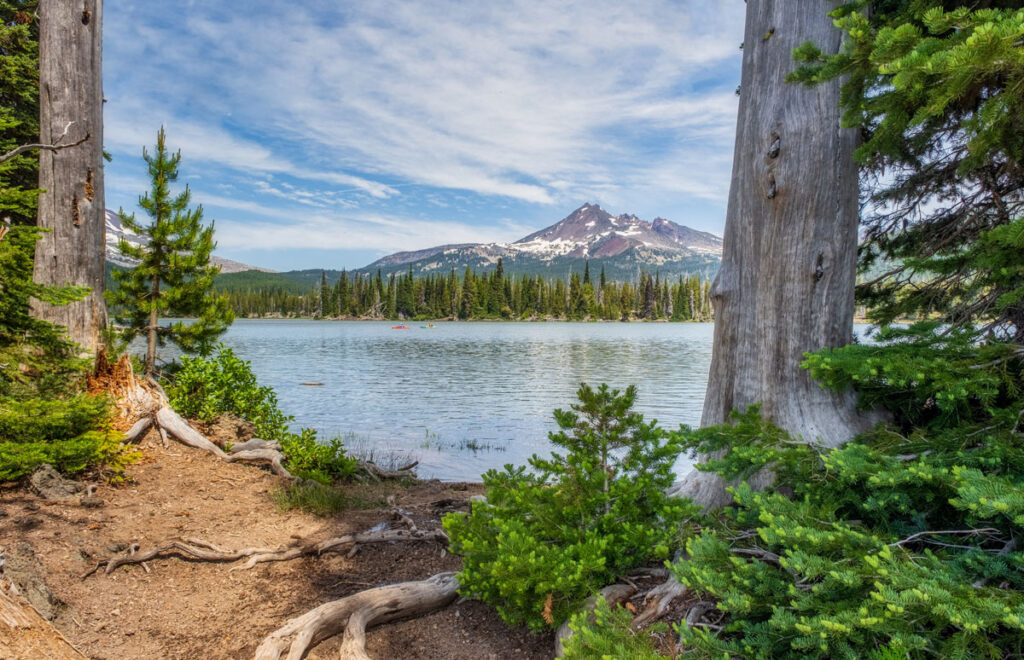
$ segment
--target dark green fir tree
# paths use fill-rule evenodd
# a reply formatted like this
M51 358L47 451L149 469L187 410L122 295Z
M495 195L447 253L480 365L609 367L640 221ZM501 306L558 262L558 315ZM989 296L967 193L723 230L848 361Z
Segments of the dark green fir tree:
M122 225L145 238L146 245L135 246L122 239L118 247L122 254L140 262L133 269L113 273L119 288L107 292L108 303L120 310L116 320L124 327L123 337L128 340L143 335L148 342L144 368L148 376L156 373L156 349L170 340L185 352L210 353L217 339L234 319L227 297L214 293L213 282L220 269L209 261L214 246L214 225L205 226L202 221L202 206L189 209L190 193L189 187L172 197L169 184L177 179L181 153L172 154L167 150L165 132L161 126L154 154L142 150L152 183L150 191L140 197L139 205L150 217L150 224L141 224L134 216L120 211ZM190 317L195 320L187 324L183 319L161 326L160 317Z

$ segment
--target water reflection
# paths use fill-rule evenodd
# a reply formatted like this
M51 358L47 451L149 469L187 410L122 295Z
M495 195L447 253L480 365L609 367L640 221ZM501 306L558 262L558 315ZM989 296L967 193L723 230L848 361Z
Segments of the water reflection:
M420 459L420 475L450 480L476 480L484 470L508 463L523 463L532 452L548 452L547 432L556 429L550 412L573 402L579 382L606 383L621 388L633 383L639 386L638 410L669 428L699 422L711 352L711 324L438 323L432 330L413 324L411 330L392 330L390 323L283 320L239 320L224 337L224 342L252 364L259 381L276 389L282 409L295 416L295 424L315 428L323 435L348 434L354 444L377 451L397 451ZM301 386L310 381L324 383L322 387Z

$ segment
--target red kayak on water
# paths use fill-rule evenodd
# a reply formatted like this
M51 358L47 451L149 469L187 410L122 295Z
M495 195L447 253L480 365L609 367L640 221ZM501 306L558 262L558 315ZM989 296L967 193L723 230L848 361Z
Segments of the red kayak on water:
M399 325L397 326L392 326L391 330L392 329L410 329L409 326L405 325Z

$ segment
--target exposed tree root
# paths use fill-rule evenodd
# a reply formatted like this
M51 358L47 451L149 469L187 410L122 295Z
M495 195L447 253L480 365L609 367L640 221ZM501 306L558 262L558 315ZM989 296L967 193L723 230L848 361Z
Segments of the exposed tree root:
M133 544L126 553L99 561L95 567L83 575L83 579L93 574L101 567L105 567L105 573L109 574L122 565L139 564L155 558L177 556L193 561L230 562L247 559L246 563L229 570L250 569L261 563L290 560L308 556L318 556L331 552L343 552L358 544L427 541L447 542L448 538L442 529L432 530L387 530L358 533L329 538L321 541L298 541L292 545L273 548L263 547L253 547L236 550L223 549L205 540L192 538L172 539L152 549L140 553L137 544Z
M273 450L280 451L281 447L279 443L274 441L268 441L256 438L253 438L245 442L232 444L229 450L230 455L245 451L268 449Z
M129 358L126 354L115 364L110 364L102 347L98 352L94 371L88 380L88 390L94 393L107 392L116 399L119 412L118 425L122 429L130 426L123 441L137 443L151 426L155 426L166 444L166 436L170 436L184 444L210 453L221 459L230 462L240 461L267 464L275 474L291 479L295 479L282 464L284 458L278 444L259 440L251 440L229 455L195 429L169 405L168 397L160 385L152 378L140 379L135 375Z
M209 452L222 459L226 459L226 453L196 430L183 418L166 404L159 408L156 414L156 423L171 436L186 445Z
M283 456L280 451L264 448L266 449L255 449L233 452L222 457L226 462L236 462L241 461L255 463L264 463L268 465L273 473L291 479L296 479L282 465Z
M122 442L136 444L141 441L144 436L153 425L153 419L149 416L140 418L125 434Z
M425 580L391 585L367 590L327 603L291 620L265 638L255 652L254 660L277 660L287 653L287 660L301 660L313 646L344 631L340 655L343 660L370 660L365 651L365 630L370 627L400 618L415 616L444 607L455 599L459 584L453 572L436 574Z
M633 619L631 626L634 630L638 629L656 620L666 613L675 599L685 596L688 589L671 575L665 582L650 590L645 596L646 608Z

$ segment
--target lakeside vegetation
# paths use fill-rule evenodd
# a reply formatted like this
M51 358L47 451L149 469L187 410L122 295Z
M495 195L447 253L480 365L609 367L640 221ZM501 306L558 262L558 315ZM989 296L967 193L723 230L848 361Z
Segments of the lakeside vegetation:
M1024 263L1024 11L1001 1L979 9L949 9L933 0L849 2L831 15L849 39L842 52L828 56L809 43L796 52L805 65L791 80L816 85L843 84L847 122L865 132L858 159L881 211L869 219L861 266L890 259L898 271L858 291L872 318L882 324L875 344L816 347L803 355L802 373L863 415L857 433L830 427L806 437L779 422L766 402L737 405L723 424L664 430L632 411L637 391L580 385L577 403L554 413L559 430L548 436L559 452L483 475L487 498L442 518L451 551L462 558L458 590L495 608L506 622L543 632L569 621L577 634L565 644L567 657L662 657L664 628L637 631L635 612L598 598L594 618L581 613L589 597L640 567L666 569L669 588L686 594L685 613L674 612L669 656L779 658L1020 657L1024 651ZM44 461L69 474L92 469L97 477L116 481L136 455L110 426L116 409L111 395L88 381L89 364L58 327L30 315L31 298L64 304L85 295L79 287L48 287L32 283L32 256L39 229L17 224L0 233L0 481L21 480ZM348 277L304 295L232 291L231 304L243 315L303 315L313 317L509 319L703 320L710 317L709 284L695 277L671 282L643 273L638 283L613 283L586 270L568 281L505 277L500 260L492 272L429 276ZM346 505L337 485L353 477L358 465L337 439L321 443L308 428L294 433L272 390L257 383L248 364L221 346L214 355L187 356L162 375L170 407L206 423L226 413L250 421L261 439L278 446L292 486L273 495L277 503L329 514ZM146 261L135 274L136 333L145 328L155 343L159 294L197 299L209 295L213 275L206 262L213 237L197 221L174 242L200 274ZM715 477L730 506L714 507L672 489L672 461L683 452L703 457L698 472ZM23 177L0 166L0 200L30 214L35 193ZM22 47L32 37L22 3L1 1L3 35ZM0 114L0 129L18 128L33 110L13 105ZM831 275L822 252L806 290ZM885 325L906 315L935 318L900 330ZM218 330L230 323L231 313L215 305L209 319ZM744 363L727 375L751 383L759 372ZM787 328L756 328L761 336L785 343ZM937 196L958 203L922 212L922 201ZM182 345L206 353L213 351L212 336ZM788 366L766 361L769 377ZM30 84L17 97L34 103ZM13 62L32 61L30 47ZM153 232L170 231L154 217ZM389 515L413 520L395 506Z
M594 278L587 263L582 274L572 273L568 280L526 276L507 277L500 257L494 270L479 273L467 267L460 277L453 269L449 273L415 277L412 272L388 277L343 271L335 284L329 284L324 273L320 285L306 294L262 285L264 274L255 271L251 284L246 277L247 273L234 274L230 288L224 289L235 314L240 317L349 318L391 320L430 320L445 319L468 320L624 320L710 321L712 317L709 282L697 276L668 280L656 274L641 273L637 282L617 282L606 279L604 269Z

